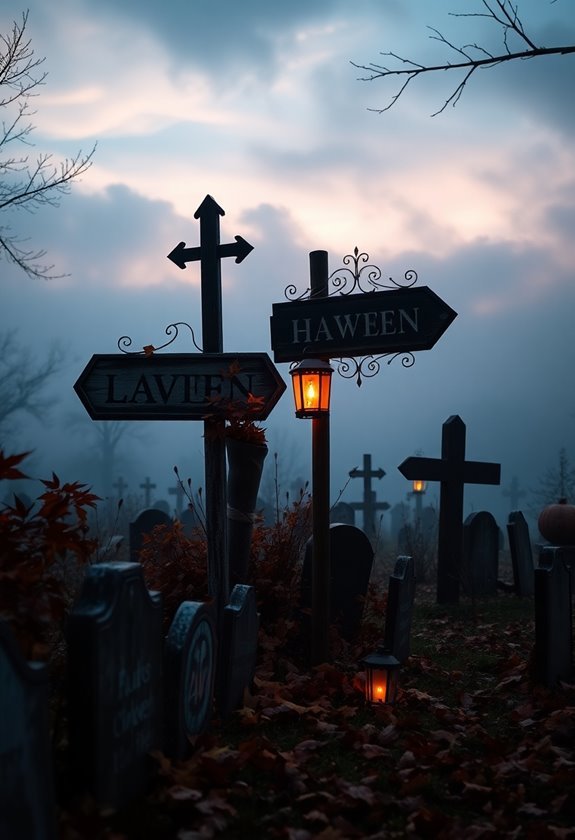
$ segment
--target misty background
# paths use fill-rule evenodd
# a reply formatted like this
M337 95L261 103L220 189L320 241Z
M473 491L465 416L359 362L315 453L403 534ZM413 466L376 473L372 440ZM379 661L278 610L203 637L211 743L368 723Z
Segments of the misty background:
M448 17L449 11L469 10L469 0L401 0L319 0L313 3L211 3L63 0L56 5L31 0L27 32L49 75L36 100L31 155L44 151L67 157L98 143L93 165L57 208L14 215L10 222L66 276L49 280L31 279L7 262L1 262L1 332L13 331L23 359L39 364L56 347L61 355L58 373L46 381L40 417L16 414L2 434L5 452L34 451L26 467L30 476L84 481L106 496L100 465L101 440L72 387L93 353L114 353L120 336L131 336L134 349L164 343L167 325L186 320L202 343L198 262L181 271L165 257L177 243L199 244L199 225L192 215L208 192L227 213L221 220L222 243L243 235L255 248L242 264L222 261L224 352L269 352L269 316L291 283L302 293L308 287L310 250L327 249L333 271L357 245L384 274L399 281L411 269L459 314L434 349L417 354L414 367L383 361L380 373L358 388L354 381L333 376L331 427L331 500L360 501L363 482L346 479L367 452L387 476L373 483L379 499L396 505L412 489L396 468L410 454L440 457L442 422L457 413L467 425L467 459L502 463L502 487L466 486L464 512L489 509L503 526L510 508L507 492L515 476L525 494L519 504L527 512L542 474L557 466L562 447L574 464L575 391L573 386L575 223L574 56L535 60L476 74L456 108L430 118L451 91L449 79L421 80L385 115L368 111L389 101L387 82L360 82L351 62L377 61L384 49L424 60L437 60L440 45L429 40L426 25L436 26L460 44L472 39L496 49L501 34L484 20ZM134 495L147 476L157 485L152 499L173 502L174 466L197 487L203 485L203 423L141 422L129 424L116 450L113 478L123 477ZM295 418L289 387L265 423L270 447L262 491L273 487L274 453L278 453L281 494L310 479L311 423ZM575 23L570 2L520 1L519 11L526 29L541 43L575 43ZM0 11L0 26L5 33L24 10L9 0ZM190 353L195 349L183 333L170 350ZM425 502L438 504L439 486L429 485ZM276 367L289 386L289 364Z

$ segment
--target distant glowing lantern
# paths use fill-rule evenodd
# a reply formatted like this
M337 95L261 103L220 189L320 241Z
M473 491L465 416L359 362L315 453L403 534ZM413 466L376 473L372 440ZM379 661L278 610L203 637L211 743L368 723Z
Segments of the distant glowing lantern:
M400 662L393 656L381 648L375 653L369 655L360 663L366 668L366 701L372 704L387 704L392 705L396 702L399 679Z
M425 493L426 489L426 482L422 480L413 480L413 494L421 494Z
M292 368L291 372L296 414L297 418L311 418L323 415L329 414L330 403L331 377L333 369L326 361L315 359L304 359Z

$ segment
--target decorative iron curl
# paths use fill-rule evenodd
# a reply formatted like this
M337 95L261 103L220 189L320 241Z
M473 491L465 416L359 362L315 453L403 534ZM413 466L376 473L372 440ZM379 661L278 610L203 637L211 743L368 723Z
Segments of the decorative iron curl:
M132 339L128 336L123 336L118 339L117 345L119 350L123 353L129 355L151 355L158 350L162 350L174 342L177 338L179 334L179 327L186 327L190 330L192 343L199 352L202 352L202 348L196 342L193 328L185 322L177 322L171 324L166 327L165 332L167 336L171 336L167 342L157 347L153 345L146 345L142 350L132 351L125 349L132 346Z
M296 285L292 283L287 286L284 291L284 297L289 301L296 301L301 300L307 296L310 291L309 286L303 293L298 294Z
M402 366L407 368L413 366L415 362L415 357L413 353L409 351L400 351L402 352L382 354L376 357L372 356L367 356L359 359L353 358L343 358L332 361L337 362L337 371L343 378L350 379L356 379L358 387L362 387L363 379L371 378L375 376L380 372L381 363L385 358L387 366L389 365L400 356Z
M409 268L405 273L402 281L396 281L392 277L388 277L386 282L379 282L382 277L382 270L377 266L368 264L370 257L366 252L360 252L356 245L352 254L345 255L342 261L344 266L337 269L329 275L328 281L332 286L329 296L341 295L346 296L356 291L364 293L387 289L400 289L409 288L415 285L418 279L417 271ZM304 299L310 292L309 288L298 294L297 287L292 283L285 288L284 295L288 301L298 301Z

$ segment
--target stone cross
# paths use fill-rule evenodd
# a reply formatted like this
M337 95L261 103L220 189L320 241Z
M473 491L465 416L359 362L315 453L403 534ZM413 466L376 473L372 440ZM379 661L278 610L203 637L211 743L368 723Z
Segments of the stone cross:
M169 495L175 495L176 497L175 512L178 517L182 515L181 514L183 509L183 502L185 495L185 491L180 482L177 482L175 486L168 488Z
M351 507L355 510L359 510L363 512L363 529L371 537L375 532L375 510L388 510L389 504L385 502L377 502L376 497L376 493L372 488L371 482L373 477L379 480L385 476L385 472L382 468L372 469L371 462L371 454L363 454L363 469L354 468L349 473L350 478L363 478L363 502L352 502Z
M519 489L519 484L517 476L513 476L509 489L503 490L503 496L510 498L510 507L511 511L517 511L519 508L519 499L525 496L525 491Z
M439 513L437 603L458 603L463 549L463 501L465 483L498 485L500 481L500 465L496 463L465 461L466 426L458 415L453 415L443 424L441 458L409 457L397 468L409 480L418 479L440 482L440 509Z
M144 503L146 508L150 507L151 501L151 491L156 488L156 484L152 483L147 476L145 482L140 485L140 488L144 490Z
M121 476L113 485L114 488L117 488L117 493L119 499L123 498L124 492L128 485Z

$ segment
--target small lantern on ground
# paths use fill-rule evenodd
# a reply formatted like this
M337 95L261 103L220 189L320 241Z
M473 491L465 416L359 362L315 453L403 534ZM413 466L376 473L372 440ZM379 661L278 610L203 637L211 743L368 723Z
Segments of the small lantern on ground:
M386 650L382 648L376 652L367 656L361 663L366 669L366 682L365 689L367 702L371 704L383 704L392 705L396 702L399 679L400 662Z
M296 413L297 418L312 418L329 414L330 404L331 378L333 369L328 362L317 359L304 359L296 364L290 371L292 381Z

